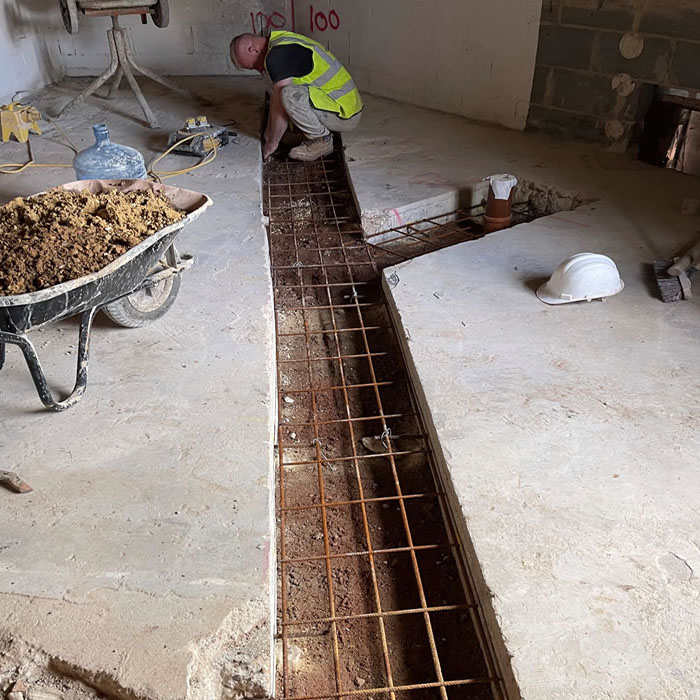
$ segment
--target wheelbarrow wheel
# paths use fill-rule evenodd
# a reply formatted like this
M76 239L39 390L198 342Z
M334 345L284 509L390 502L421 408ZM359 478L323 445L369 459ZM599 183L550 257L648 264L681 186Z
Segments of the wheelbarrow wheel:
M59 0L60 8L64 26L67 32L71 34L77 34L79 29L78 10L76 0Z
M127 328L136 328L144 326L159 319L164 316L174 303L181 285L181 279L178 273L173 275L153 286L141 290L107 305L103 309L106 315L116 324Z
M164 28L168 26L169 22L169 7L168 0L158 0L151 10L151 16L155 25L160 28Z

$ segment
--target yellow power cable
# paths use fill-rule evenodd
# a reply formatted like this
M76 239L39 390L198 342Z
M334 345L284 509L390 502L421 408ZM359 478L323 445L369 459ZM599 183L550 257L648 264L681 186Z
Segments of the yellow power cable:
M205 132L201 132L185 137L172 145L166 151L155 158L150 164L148 170L148 174L156 181L185 174L209 164L215 160L218 152L218 147L215 139L212 137L213 150L201 159L199 163L184 169L168 171L156 171L154 166L158 163L180 145L200 136ZM212 135L213 131L208 133Z
M69 168L73 165L65 164L43 164L35 163L30 140L27 140L27 144L29 156L29 160L25 163L21 164L15 163L8 163L0 165L0 173L12 175L21 173L28 168L45 168L50 167ZM14 168L11 170L7 169L9 168Z
M148 173L153 180L159 181L188 173L211 163L217 158L218 148L216 140L211 136L214 132L201 132L187 136L173 144L166 151L155 158L149 166ZM206 133L209 133L212 141L213 150L201 159L199 163L182 169L167 171L156 171L155 166L179 146ZM27 142L29 159L26 163L8 163L0 165L0 174L14 175L20 173L29 168L47 168L51 167L62 168L73 168L72 164L45 164L35 163L30 138ZM46 120L55 126L73 151L77 154L78 150L58 124L47 116Z
M0 173L5 174L18 174L31 167L35 168L38 167L73 167L69 164L40 164L35 162L32 150L31 139L27 139L27 143L29 155L29 159L25 164L9 163L0 165ZM43 118L57 129L70 148L77 154L78 150L67 135L59 125L47 115L43 115ZM14 168L9 171L8 168Z

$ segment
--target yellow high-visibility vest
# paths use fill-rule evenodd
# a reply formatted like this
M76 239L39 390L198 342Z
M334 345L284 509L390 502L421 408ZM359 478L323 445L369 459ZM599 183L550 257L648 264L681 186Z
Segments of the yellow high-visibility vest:
M272 31L270 37L268 52L278 46L294 44L303 46L313 51L313 69L307 76L291 78L294 85L308 85L312 104L319 109L336 113L342 118L351 118L360 112L364 105L360 94L350 74L335 56L319 43L305 36L285 31Z

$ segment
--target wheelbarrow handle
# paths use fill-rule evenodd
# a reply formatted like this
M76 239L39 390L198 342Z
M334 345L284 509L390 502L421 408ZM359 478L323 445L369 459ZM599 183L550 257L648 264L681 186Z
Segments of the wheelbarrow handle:
M100 307L92 307L81 315L75 385L68 397L59 401L55 399L49 387L44 373L33 345L25 335L0 331L0 345L7 343L19 346L23 353L39 396L44 406L54 411L63 411L75 405L82 398L87 386L90 333L94 317Z

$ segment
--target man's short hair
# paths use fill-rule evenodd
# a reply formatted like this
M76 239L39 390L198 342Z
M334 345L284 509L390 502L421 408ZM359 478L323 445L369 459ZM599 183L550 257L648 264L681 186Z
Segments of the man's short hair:
M249 33L242 33L233 38L230 45L230 51L231 59L235 66L239 70L247 70L239 64L236 55L236 50L241 40L245 38L250 38L254 39L257 38L257 35Z
M236 50L237 46L244 34L240 34L233 38L230 44L230 56L233 63L235 67L239 70L244 70L242 66L238 62L236 55Z

